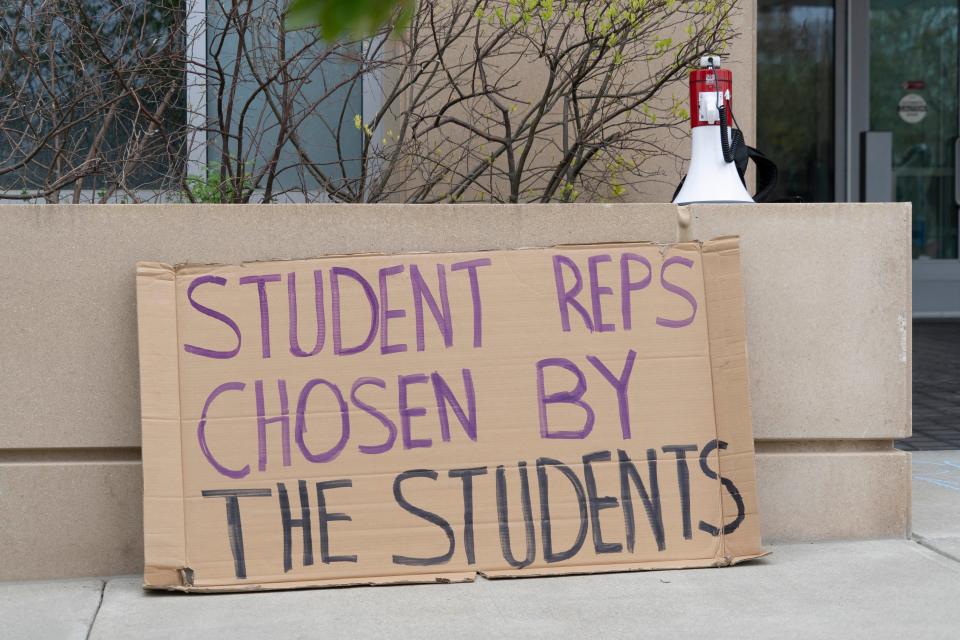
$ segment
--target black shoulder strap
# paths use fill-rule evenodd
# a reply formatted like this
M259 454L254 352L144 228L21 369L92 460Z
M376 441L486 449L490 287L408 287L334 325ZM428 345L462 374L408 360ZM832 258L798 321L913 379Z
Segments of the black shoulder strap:
M742 132L738 129L730 130L731 138L731 145L734 151L734 162L741 179L746 184L744 180L750 156Z
M755 202L766 202L776 186L778 178L778 169L775 163L764 154L755 148L746 146L741 130L733 130L732 135L734 150L734 161L741 179L745 182L745 175L749 160L753 160L757 170L756 182L757 186L757 191L753 198Z
M760 151L752 147L746 147L750 159L752 159L756 167L757 171L756 179L757 189L754 199L757 202L766 202L777 185L779 171L777 166L773 161Z
M677 196L682 188L685 182L686 176L685 174L681 179L676 188L672 196L670 201L672 202L676 200Z

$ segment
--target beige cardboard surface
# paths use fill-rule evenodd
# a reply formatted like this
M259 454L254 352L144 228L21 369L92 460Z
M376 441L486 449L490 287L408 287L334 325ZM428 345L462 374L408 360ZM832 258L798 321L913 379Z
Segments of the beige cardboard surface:
M335 256L312 260L207 266L140 263L137 276L144 470L145 586L190 590L222 590L470 579L478 572L490 577L724 565L761 555L747 379L744 318L738 239L724 238L704 243L596 245L469 253Z

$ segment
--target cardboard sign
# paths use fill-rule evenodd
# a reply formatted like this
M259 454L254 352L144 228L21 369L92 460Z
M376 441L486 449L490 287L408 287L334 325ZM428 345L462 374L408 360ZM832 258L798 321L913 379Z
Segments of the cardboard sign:
M224 266L137 265L145 499L145 586L192 591L256 589L331 585L470 580L478 573L493 577L728 565L763 554L759 539L738 239L726 238L699 244L620 244L452 254L362 255Z

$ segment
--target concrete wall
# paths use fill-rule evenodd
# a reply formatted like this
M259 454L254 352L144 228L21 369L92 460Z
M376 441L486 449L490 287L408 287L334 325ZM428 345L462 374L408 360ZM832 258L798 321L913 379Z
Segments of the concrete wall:
M737 205L688 207L635 205L418 206L278 205L268 206L0 206L0 327L0 580L138 572L142 569L140 448L134 270L136 260L215 262L307 257L328 253L465 250L629 240L669 241L741 234L762 529L766 541L904 537L909 527L909 457L892 449L892 440L910 434L910 205Z

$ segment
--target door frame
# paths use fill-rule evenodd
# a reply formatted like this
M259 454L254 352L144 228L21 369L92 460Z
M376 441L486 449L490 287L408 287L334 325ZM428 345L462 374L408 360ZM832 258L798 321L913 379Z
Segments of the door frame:
M836 166L845 168L845 179L836 182L836 201L860 202L861 155L860 151L861 133L870 130L870 43L869 0L835 0L835 121L837 146L836 151ZM960 318L960 259L913 259L912 264L914 318ZM960 193L955 193L955 204L960 204ZM956 62L960 67L960 46ZM956 165L960 159L955 158L955 172L960 172ZM960 216L960 208L955 208L955 215ZM960 85L956 88L960 96Z

